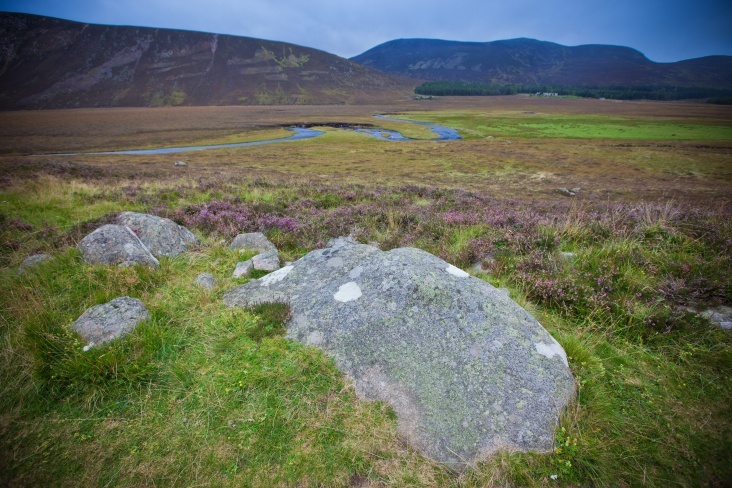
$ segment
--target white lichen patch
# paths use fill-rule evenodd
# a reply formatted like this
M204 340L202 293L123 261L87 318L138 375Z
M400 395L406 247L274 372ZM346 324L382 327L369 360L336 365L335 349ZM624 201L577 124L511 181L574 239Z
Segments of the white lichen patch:
M323 342L324 337L322 332L318 331L313 331L308 334L307 339L307 344L313 346L320 346Z
M550 359L554 357L555 355L559 355L563 362L568 368L568 360L565 352L561 345L557 341L552 338L552 343L548 345L542 342L535 343L535 347L537 352Z
M295 266L286 266L265 276L261 278L261 286L267 286L282 281L290 272Z
M338 291L334 295L334 299L341 302L347 302L355 300L362 296L362 292L360 288L357 283L353 282L349 282L345 284L340 286Z
M468 273L458 268L453 265L449 265L446 269L446 271L452 275L462 278L470 276Z

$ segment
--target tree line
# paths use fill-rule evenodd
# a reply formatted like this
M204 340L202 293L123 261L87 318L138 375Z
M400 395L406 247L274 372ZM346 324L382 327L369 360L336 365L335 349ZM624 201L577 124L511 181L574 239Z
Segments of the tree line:
M415 93L419 95L438 96L489 96L523 94L536 94L555 93L559 96L570 96L588 98L599 98L623 100L635 100L639 99L658 100L705 99L703 98L722 99L732 97L732 90L715 88L663 86L624 86L620 85L606 86L587 86L508 84L504 85L450 81L434 81L425 83L415 88Z

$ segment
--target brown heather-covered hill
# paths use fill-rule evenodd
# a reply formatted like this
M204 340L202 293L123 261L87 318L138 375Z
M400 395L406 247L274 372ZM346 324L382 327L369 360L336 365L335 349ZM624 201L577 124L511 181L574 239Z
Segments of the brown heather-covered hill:
M0 12L0 110L22 109L133 106L261 104L328 104L388 101L409 96L415 83L383 73L322 51L286 43L244 37L178 30L86 24L34 15Z
M607 45L582 45L573 47L525 38L488 42L464 42L429 39L402 39L389 41L350 59L361 64L375 68L387 73L425 80L476 82L491 84L543 84L585 86L607 86L611 85L642 86L654 85L717 88L732 88L732 56L710 56L671 63L656 63L645 57L641 52L627 47Z

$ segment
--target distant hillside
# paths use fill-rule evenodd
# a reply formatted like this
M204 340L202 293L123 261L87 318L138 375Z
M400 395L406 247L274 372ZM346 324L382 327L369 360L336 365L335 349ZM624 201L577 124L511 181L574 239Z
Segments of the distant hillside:
M360 103L378 100L391 100L409 93L415 84L321 51L291 44L243 37L177 30L85 24L40 16L0 12L0 109L129 106L314 103Z
M644 86L651 85L732 88L732 56L711 56L672 63L655 63L636 50L626 47L603 45L585 45L570 47L548 42L523 38L482 43L449 41L428 39L399 39L382 44L350 59L366 66L376 68L384 72L425 80L445 80L499 84L541 84L595 86L622 85Z

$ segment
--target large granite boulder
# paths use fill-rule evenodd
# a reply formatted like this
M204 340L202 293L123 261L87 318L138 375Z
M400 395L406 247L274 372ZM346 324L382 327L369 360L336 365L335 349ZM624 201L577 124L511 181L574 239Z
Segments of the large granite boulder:
M140 300L125 296L117 298L109 302L91 307L84 312L71 326L88 344L85 349L104 343L125 335L132 331L138 324L149 317L149 313L144 305Z
M280 301L290 304L293 316L286 332L289 338L321 348L334 358L338 367L353 379L359 397L389 402L398 415L398 429L405 439L436 460L461 468L500 449L527 451L547 451L552 448L554 432L560 413L574 395L574 382L563 347L527 312L509 298L505 293L424 251L409 247L383 252L374 247L340 239L330 247L311 252L293 264L227 292L223 299L228 306L250 306L260 302Z
M276 250L275 246L262 232L255 232L253 233L245 233L237 235L233 240L230 246L232 250L246 250L264 252Z
M173 257L199 244L199 239L186 228L169 219L151 215L132 212L122 212L117 219L118 224L129 227L140 239L155 257Z
M159 262L135 233L126 226L111 224L107 224L97 229L82 239L79 245L83 258L87 263L126 266L141 264L151 266L159 266Z

